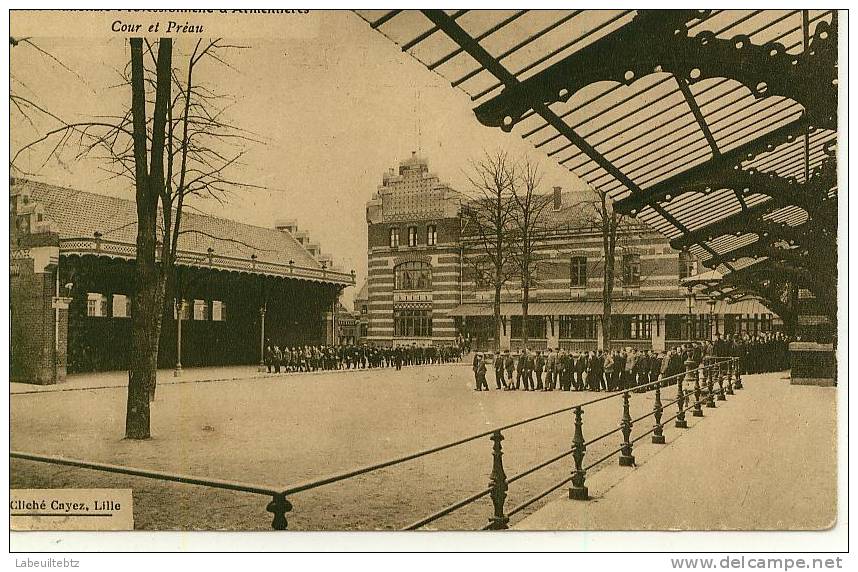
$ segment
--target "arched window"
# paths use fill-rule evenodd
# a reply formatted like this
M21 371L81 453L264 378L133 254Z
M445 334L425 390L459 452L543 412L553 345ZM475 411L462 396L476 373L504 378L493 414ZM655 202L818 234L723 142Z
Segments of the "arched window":
M428 263L416 261L401 263L395 267L395 289L400 290L427 290L431 289L431 268Z
M395 227L390 229L389 234L389 245L391 248L395 248L399 246L399 229Z
M437 230L436 225L427 225L427 245L432 246L437 245Z
M413 247L417 246L417 226L408 226L408 246Z

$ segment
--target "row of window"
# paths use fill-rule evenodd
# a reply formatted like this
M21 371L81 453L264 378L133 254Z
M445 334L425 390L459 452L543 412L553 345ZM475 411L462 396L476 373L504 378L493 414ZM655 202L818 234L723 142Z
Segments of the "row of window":
M99 293L87 293L87 317L102 317L131 318L131 298L125 295L119 294L107 295ZM226 321L226 303L213 299L210 304L205 300L196 299L192 301L184 300L181 306L181 319L199 321ZM177 310L174 306L173 317L177 318ZM110 304L110 312L108 312L108 304Z
M774 329L771 315L749 317L729 315L725 316L723 324L718 323L718 317L711 323L709 315L693 315L690 329L687 315L667 315L664 321L664 335L667 340L708 339L713 335L726 332L739 335L745 333L754 334ZM657 315L614 315L611 320L612 340L650 340L653 336L653 330L657 336L661 334L662 322ZM597 338L597 322L601 317L593 315L572 316L567 315L558 317L557 323L559 339L572 339L593 340ZM548 332L548 320L543 316L528 316L527 327L528 339L546 339ZM522 316L511 316L511 338L523 339L524 321ZM487 337L493 337L493 329L490 318L471 325L473 329L482 330Z
M437 244L437 229L436 225L432 224L426 226L425 244L429 246L433 246ZM418 226L408 226L407 231L408 247L416 247L418 244ZM400 246L399 227L392 227L389 231L389 247L396 248Z
M641 282L641 262L639 254L626 254L622 256L621 270L622 284L626 287L639 287ZM586 256L573 256L570 260L570 287L575 288L586 288L588 283L588 260ZM698 263L685 252L680 254L679 273L679 278L684 279L696 273ZM488 287L484 279L480 279L478 287Z
M432 335L432 319L431 310L403 309L396 309L394 312L394 336L399 337L428 337Z

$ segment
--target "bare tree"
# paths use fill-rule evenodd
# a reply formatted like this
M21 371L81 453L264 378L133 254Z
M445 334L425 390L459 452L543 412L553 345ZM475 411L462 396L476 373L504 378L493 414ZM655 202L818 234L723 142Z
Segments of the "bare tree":
M53 113L37 108L58 124L14 154L12 164L23 151L47 143L51 145L45 161L56 160L69 148L76 149L75 158L92 157L103 159L104 169L113 177L123 177L133 181L137 208L137 228L134 290L132 294L132 336L125 436L131 439L147 439L150 435L150 402L154 399L161 327L167 301L175 296L177 251L180 236L195 229L183 230L181 222L186 199L193 196L213 198L220 201L233 189L252 186L230 178L229 174L243 156L245 143L255 140L250 134L230 124L225 116L229 98L214 91L198 80L198 71L204 65L231 67L224 58L227 52L241 48L218 39L197 41L189 51L174 58L173 39L163 38L154 44L142 38L130 38L130 63L121 73L120 89L126 89L131 101L123 114L98 117L84 122L66 122Z
M602 347L606 351L611 350L612 336L612 324L613 294L616 276L616 253L621 230L626 224L625 218L614 210L611 198L607 196L607 193L598 189L592 189L596 199L589 203L588 215L592 224L597 228L601 235L602 240L603 260L602 313L601 317L602 335Z
M537 164L525 158L519 167L512 190L512 197L514 205L511 215L513 231L512 236L513 263L521 285L521 294L523 342L526 347L529 339L529 314L530 292L536 285L536 279L539 273L539 269L546 261L544 257L539 256L538 250L545 236L551 229L546 213L553 202L553 195L541 193L542 174Z
M516 167L505 152L500 151L493 154L485 153L481 160L472 163L472 173L469 177L470 189L461 208L463 239L474 244L477 254L466 258L479 282L489 283L493 289L494 347L496 353L500 348L502 290L512 277L511 259L513 252L507 237L512 223L512 212L514 205L512 193L516 175Z

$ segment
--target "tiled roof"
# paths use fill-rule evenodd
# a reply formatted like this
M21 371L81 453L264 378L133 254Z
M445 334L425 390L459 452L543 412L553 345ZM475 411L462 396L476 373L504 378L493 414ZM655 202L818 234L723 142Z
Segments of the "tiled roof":
M43 205L46 220L55 222L60 239L73 238L91 238L95 232L100 232L103 240L125 243L132 245L136 243L136 203L131 200L60 187L33 181L16 179L12 185L29 189L34 202ZM206 255L208 248L212 248L217 256L248 259L255 253L258 261L279 264L288 264L291 259L297 267L320 269L321 265L300 243L287 232L237 222L232 220L190 212L184 209L178 249Z

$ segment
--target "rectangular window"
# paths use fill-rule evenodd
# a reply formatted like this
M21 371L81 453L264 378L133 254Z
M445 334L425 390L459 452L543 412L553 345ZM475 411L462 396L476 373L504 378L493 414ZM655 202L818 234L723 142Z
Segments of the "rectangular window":
M394 309L394 335L397 337L430 337L432 334L432 318L430 310L405 309Z
M408 246L413 247L417 246L417 226L408 226Z
M570 263L571 285L572 288L585 288L587 285L587 258L583 256L573 256Z
M678 268L679 276L680 280L685 279L697 273L697 262L690 253L685 252L681 252L679 257Z
M631 340L647 340L651 339L652 333L652 324L655 319L648 315L616 315L612 317L612 336L614 339Z
M108 316L107 298L104 294L96 293L87 293L87 317L104 317Z
M209 310L208 303L204 300L197 300L195 299L193 303L193 319L196 321L209 321Z
M212 321L226 321L226 306L224 302L216 300L212 301Z
M436 225L427 225L427 245L433 246L437 244L437 230Z
M395 248L399 246L399 228L391 228L389 232L389 245L391 248Z
M115 318L126 318L130 317L130 297L120 294L114 294L112 297L112 316Z
M592 315L586 315L582 316L559 316L559 339L587 339L589 340L596 339L596 321L597 317Z
M544 316L528 316L528 339L546 339L546 321ZM523 316L511 316L511 337L515 339L523 339Z
M623 284L626 287L640 287L640 254L625 254L623 257L623 266L622 270Z

